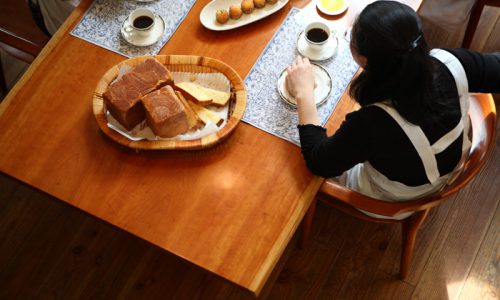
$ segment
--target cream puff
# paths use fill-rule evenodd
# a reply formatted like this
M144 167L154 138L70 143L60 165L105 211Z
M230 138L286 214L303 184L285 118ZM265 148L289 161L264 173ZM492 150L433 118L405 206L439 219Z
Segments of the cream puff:
M241 17L242 13L242 9L240 5L234 4L230 6L229 11L229 15L231 19L239 19Z
M266 2L266 0L253 0L253 1L255 8L261 8L265 6Z
M229 14L227 10L223 9L222 10L218 10L216 13L216 21L221 24L222 24L226 23L229 19Z
M249 14L253 12L254 8L254 4L253 0L243 0L241 3L241 7L242 11L246 14Z

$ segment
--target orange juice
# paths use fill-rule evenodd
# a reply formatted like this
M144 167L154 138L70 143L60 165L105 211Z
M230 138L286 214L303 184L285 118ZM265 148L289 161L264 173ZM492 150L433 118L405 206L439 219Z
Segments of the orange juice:
M324 9L329 11L334 12L338 10L343 7L344 4L344 0L321 0L321 5Z

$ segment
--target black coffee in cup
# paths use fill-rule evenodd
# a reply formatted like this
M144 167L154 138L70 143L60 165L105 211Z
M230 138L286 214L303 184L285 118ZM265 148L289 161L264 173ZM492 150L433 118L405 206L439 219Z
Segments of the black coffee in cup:
M308 40L313 42L316 43L321 43L327 40L329 36L328 32L321 28L311 28L311 29L307 31L306 36Z
M153 24L154 21L151 17L147 16L140 16L135 19L134 18L133 25L134 27L140 29L145 29L149 27Z

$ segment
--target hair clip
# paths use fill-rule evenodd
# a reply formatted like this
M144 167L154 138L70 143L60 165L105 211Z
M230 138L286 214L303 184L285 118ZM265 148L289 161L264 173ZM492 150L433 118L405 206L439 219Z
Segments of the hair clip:
M422 39L422 35L420 34L410 45L410 47L408 51L410 51L416 48L419 44Z

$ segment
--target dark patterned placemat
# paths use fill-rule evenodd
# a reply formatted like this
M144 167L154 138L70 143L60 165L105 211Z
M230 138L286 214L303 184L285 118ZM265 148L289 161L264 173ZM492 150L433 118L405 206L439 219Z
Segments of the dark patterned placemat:
M290 106L280 99L277 88L277 80L282 71L293 62L298 54L296 46L298 36L307 24L314 20L299 9L293 8L263 52L249 73L245 80L248 96L247 106L242 120L256 127L293 143L299 145L298 125L298 117L296 109ZM321 62L314 62L326 68L332 79L333 89L329 99L318 108L320 120L324 126L353 76L359 67L354 61L351 55L348 42L339 33L337 53L331 59Z
M195 0L185 0L179 1L163 0L159 0L147 2L142 2L131 0L96 0L87 11L84 16L75 28L71 32L72 35L107 49L118 53L128 57L157 54L169 39L183 20L195 2ZM150 46L142 47L133 46L126 42L121 35L121 29L123 22L127 19L130 12L139 7L143 7L148 8L161 15L165 22L165 32L161 39L156 43Z

